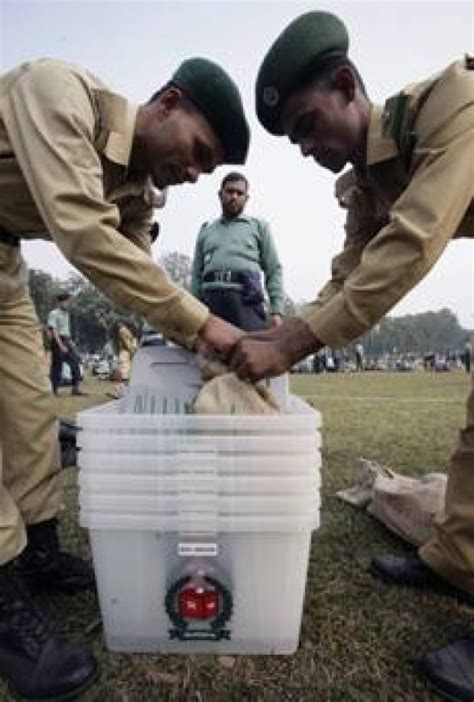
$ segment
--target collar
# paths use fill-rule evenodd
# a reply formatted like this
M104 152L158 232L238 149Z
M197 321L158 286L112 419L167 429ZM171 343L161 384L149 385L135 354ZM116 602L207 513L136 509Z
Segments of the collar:
M117 164L126 167L129 163L133 140L136 119L139 106L129 102L121 96L105 90L96 90L96 98L100 119L100 126L106 129L105 144L102 150L108 159Z
M372 104L370 110L367 142L366 165L369 167L377 163L391 159L397 156L398 150L395 140L391 137L385 134L385 125L391 116L387 110L378 105Z
M241 213L241 214L231 220L229 220L225 218L221 215L219 219L220 223L228 225L234 223L232 222L241 221L250 222L252 218L244 213Z
M109 159L120 165L128 166L130 158L133 141L134 129L138 110L138 106L127 102L126 114L124 121L124 131L120 132L112 131L108 138L104 152Z

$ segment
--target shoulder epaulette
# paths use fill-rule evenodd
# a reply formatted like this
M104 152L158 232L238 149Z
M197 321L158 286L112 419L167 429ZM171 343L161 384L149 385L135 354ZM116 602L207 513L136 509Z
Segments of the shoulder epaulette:
M383 122L383 135L387 137L391 137L397 145L403 165L408 170L410 165L412 156L416 143L416 135L412 128L412 121L409 106L409 96L403 91L388 99L385 104L382 118Z

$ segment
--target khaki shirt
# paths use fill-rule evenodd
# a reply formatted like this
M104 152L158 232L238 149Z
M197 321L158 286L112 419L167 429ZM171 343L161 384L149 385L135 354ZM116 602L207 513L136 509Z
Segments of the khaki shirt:
M323 344L336 348L343 346L370 328L425 276L440 256L449 241L455 237L474 237L474 70L468 70L466 62L456 62L430 81L408 87L403 91L408 99L408 122L417 137L409 165L404 164L404 156L391 133L393 101L387 101L384 109L374 105L371 109L367 143L367 168L363 173L352 170L340 177L336 184L336 194L342 207L347 209L345 245L343 251L332 261L332 276L315 301L303 308L300 315Z
M191 345L208 316L207 308L169 280L164 271L151 260L149 233L153 208L153 193L149 177L128 170L136 116L138 108L119 95L112 93L96 78L84 70L58 61L44 59L18 67L0 77L0 228L20 237L53 239L70 262L116 303L144 317L152 327L182 343Z

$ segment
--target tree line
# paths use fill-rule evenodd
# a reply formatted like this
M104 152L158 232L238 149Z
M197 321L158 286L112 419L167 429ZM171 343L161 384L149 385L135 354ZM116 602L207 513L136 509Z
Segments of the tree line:
M363 335L360 340L368 356L379 357L386 353L404 354L409 353L421 356L428 353L437 353L445 355L462 352L469 337L469 332L460 325L456 315L450 310L446 308L436 312L428 312L398 317L385 317L371 330Z
M70 307L73 337L83 351L98 352L108 340L115 341L118 320L123 321L140 335L143 325L143 321L125 310L119 308L82 276L74 273L66 280L60 280L41 270L29 269L30 292L39 319L45 329L49 311L56 306L56 295L61 291L67 290L72 296ZM386 353L444 353L462 350L468 336L468 331L462 328L453 312L448 309L400 317L386 317L373 329L362 336L360 340L368 356L380 356ZM179 252L171 252L160 258L160 263L173 281L189 290L191 276L191 258ZM299 307L287 294L285 300L285 316L292 316Z

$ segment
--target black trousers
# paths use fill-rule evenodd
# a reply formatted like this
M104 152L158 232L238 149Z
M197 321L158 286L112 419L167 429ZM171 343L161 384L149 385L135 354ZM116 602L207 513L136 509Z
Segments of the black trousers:
M229 289L217 289L203 291L202 300L209 308L211 313L229 322L245 331L259 331L268 328L267 320L264 307L262 303L254 305L245 303L242 298L242 294L239 290Z
M62 364L67 362L71 371L71 382L73 387L78 387L80 380L80 375L79 358L73 344L69 338L65 337L61 337L61 341L67 348L67 353L63 354L53 338L51 345L51 361L50 376L53 392L56 392L61 383L62 375Z

